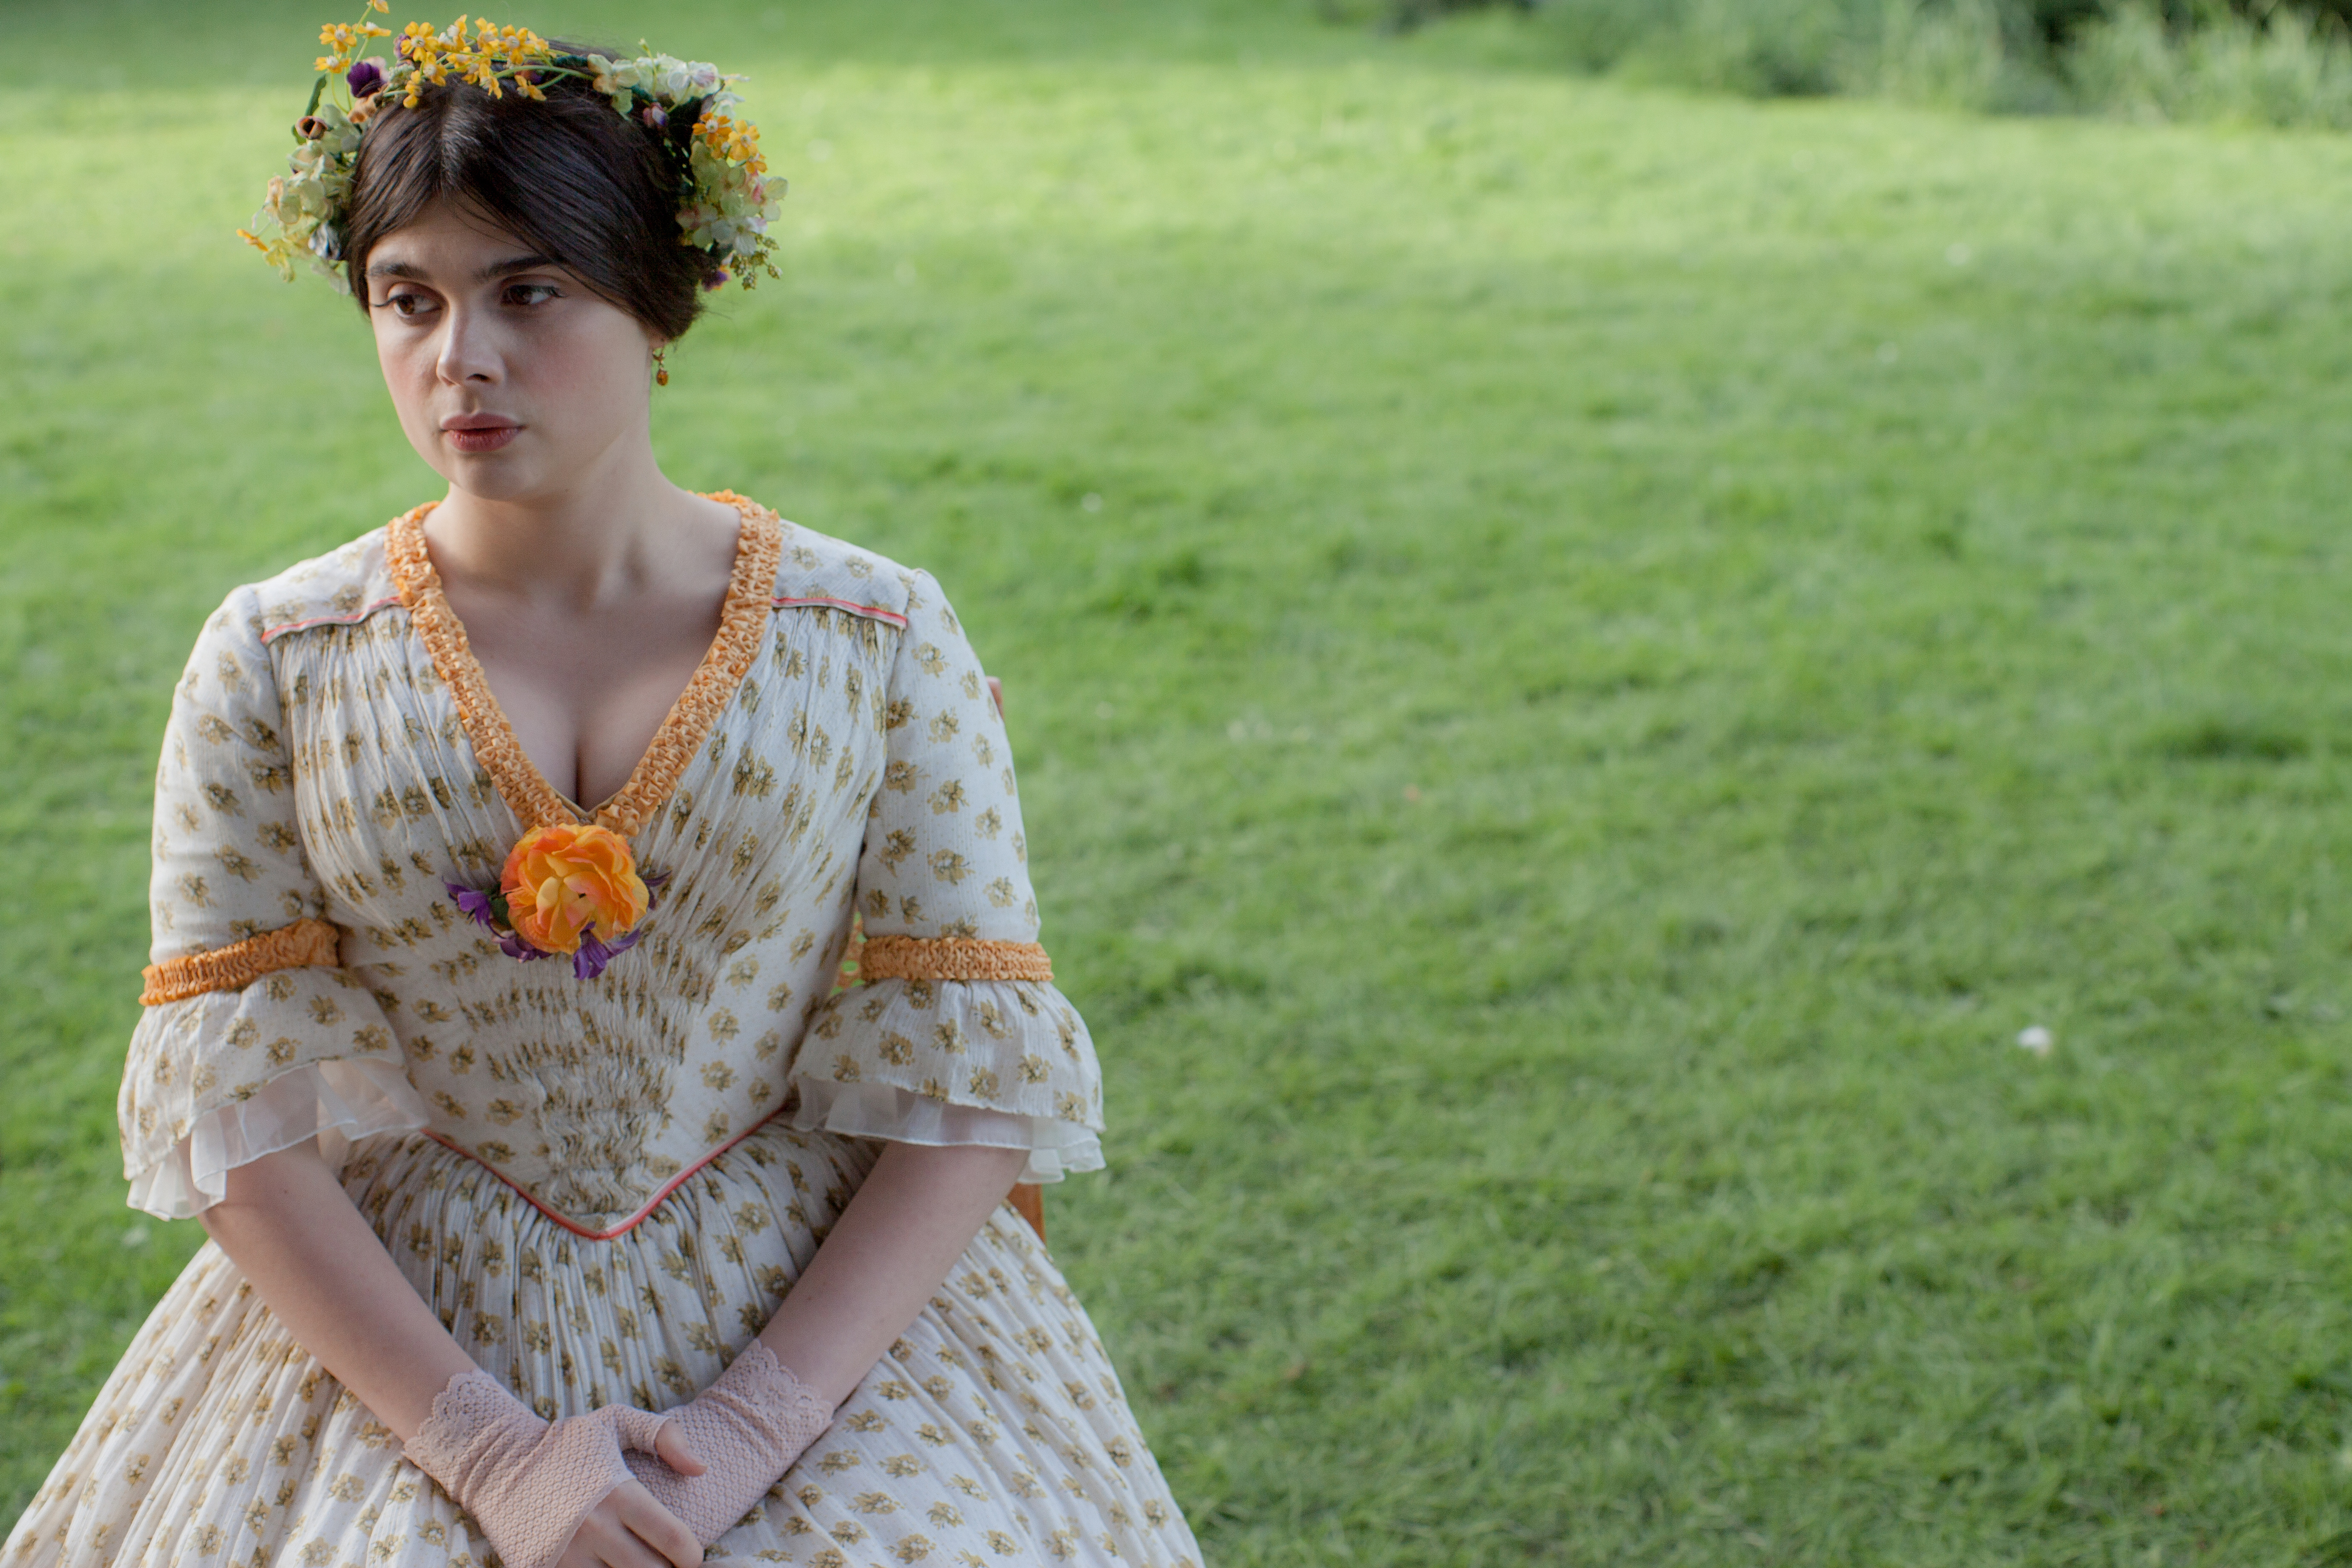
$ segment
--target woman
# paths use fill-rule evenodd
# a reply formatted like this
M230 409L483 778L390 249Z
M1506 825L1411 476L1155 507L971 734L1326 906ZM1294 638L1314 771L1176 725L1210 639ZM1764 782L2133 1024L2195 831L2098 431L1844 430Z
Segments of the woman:
M1085 1027L1049 981L1004 735L960 622L932 580L724 493L692 495L661 475L649 441L650 389L708 288L765 262L770 203L755 136L710 67L588 54L483 24L472 35L410 27L391 61L356 57L375 27L327 30L351 102L315 96L256 243L284 267L307 256L347 280L367 314L402 428L448 493L327 555L233 593L205 625L176 693L157 783L152 965L120 1103L133 1204L166 1218L197 1214L212 1236L146 1322L5 1547L0 1563L593 1564L790 1563L1195 1562L1194 1547L1082 1309L1005 1199L1010 1186L1098 1167L1099 1080ZM860 915L862 986L835 983Z

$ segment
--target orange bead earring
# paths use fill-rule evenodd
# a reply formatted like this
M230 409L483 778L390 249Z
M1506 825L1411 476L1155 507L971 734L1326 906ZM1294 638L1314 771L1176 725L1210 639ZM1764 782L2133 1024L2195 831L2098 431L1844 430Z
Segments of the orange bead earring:
M653 357L656 367L656 383L660 386L666 386L669 383L670 378L665 363L666 347L656 350Z

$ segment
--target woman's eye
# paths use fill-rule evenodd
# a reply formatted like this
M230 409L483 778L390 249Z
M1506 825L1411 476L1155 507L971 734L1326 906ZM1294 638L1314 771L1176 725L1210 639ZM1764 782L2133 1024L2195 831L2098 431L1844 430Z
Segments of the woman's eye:
M553 285L537 283L511 284L507 290L508 303L527 307L539 305L556 297L559 291Z
M404 319L414 318L430 308L429 297L413 293L400 293L388 296L383 302L383 308Z

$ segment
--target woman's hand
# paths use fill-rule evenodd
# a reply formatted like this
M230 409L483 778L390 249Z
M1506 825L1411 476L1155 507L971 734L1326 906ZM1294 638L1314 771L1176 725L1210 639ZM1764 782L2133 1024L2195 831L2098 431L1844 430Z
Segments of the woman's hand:
M713 1544L743 1518L799 1457L831 1424L835 1407L782 1364L761 1341L754 1340L712 1385L688 1403L667 1413L661 1435L682 1434L708 1465L683 1466L657 1443L658 1463L639 1453L624 1456L631 1469L656 1500L705 1544Z
M525 1406L494 1378L476 1368L457 1377L435 1397L429 1415L404 1446L405 1455L464 1507L499 1560L512 1568L553 1568L569 1560L585 1568L601 1562L621 1568L658 1568L657 1558L685 1568L699 1564L701 1542L632 1477L624 1450L660 1456L665 1462L699 1468L677 1421L626 1406L610 1406L549 1423Z
M656 1501L643 1484L633 1479L611 1490L583 1518L557 1561L556 1568L698 1568L703 1560L702 1544L678 1518ZM677 1423L667 1423L657 1450L665 1462L684 1474L698 1474L702 1469L673 1437Z

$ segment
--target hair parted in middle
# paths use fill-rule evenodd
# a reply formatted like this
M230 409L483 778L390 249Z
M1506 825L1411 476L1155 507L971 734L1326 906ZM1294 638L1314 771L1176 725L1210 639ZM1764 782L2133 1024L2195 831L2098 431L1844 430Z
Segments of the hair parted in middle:
M455 82L425 88L413 109L387 100L362 140L353 175L344 242L346 275L363 312L367 308L365 269L370 253L386 235L415 221L437 202L447 201L512 234L536 252L572 271L591 290L634 316L659 339L675 341L698 319L708 287L723 276L709 254L680 242L677 216L693 119L677 114L660 129L615 114L607 99L581 78L561 78L547 82L543 102L510 93L498 98ZM562 52L612 60L612 50L562 43Z

